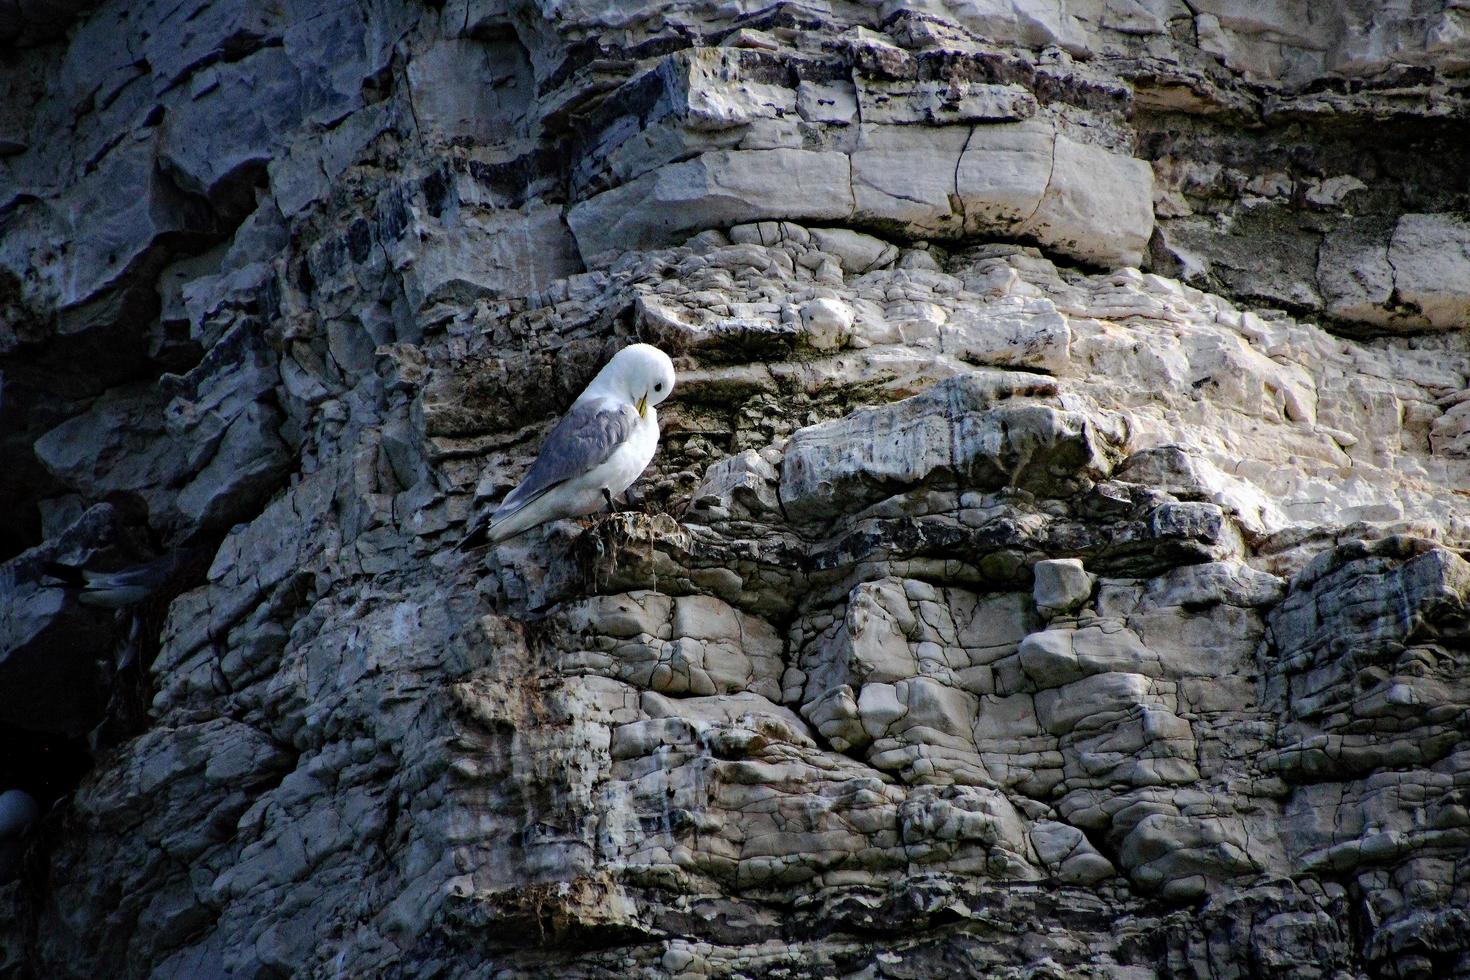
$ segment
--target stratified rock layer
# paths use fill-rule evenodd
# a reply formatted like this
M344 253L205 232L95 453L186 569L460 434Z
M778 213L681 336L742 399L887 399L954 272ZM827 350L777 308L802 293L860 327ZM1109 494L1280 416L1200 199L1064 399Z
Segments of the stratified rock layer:
M746 3L140 4L0 2L0 351L5 565L0 565L0 792L22 785L47 811L8 851L0 896L0 977L723 976L1470 977L1470 292L1470 193L1463 164L1470 17L1460 4L1134 2L817 5ZM516 482L554 419L615 349L636 338L663 346L680 370L658 454L625 513L551 524L481 554L456 550L467 516ZM44 574L49 561L122 569L175 549L213 557L132 610L98 610ZM92 759L79 783L46 760L63 749Z

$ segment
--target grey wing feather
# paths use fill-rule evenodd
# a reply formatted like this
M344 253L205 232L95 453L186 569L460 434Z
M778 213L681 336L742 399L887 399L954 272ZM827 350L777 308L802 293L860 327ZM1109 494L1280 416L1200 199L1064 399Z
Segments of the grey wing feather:
M99 572L91 570L84 570L87 587L96 589L117 588L136 588L153 589L162 585L173 571L177 558L173 553L139 566L111 572Z
M53 561L42 562L42 571L49 576L71 586L89 589L136 588L153 589L164 584L180 562L179 553L170 553L141 565L111 571L100 571Z
M558 484L586 473L607 460L632 433L638 421L638 414L632 406L597 402L576 403L550 432L542 446L538 456L522 482L496 507L495 518L502 518L527 505Z

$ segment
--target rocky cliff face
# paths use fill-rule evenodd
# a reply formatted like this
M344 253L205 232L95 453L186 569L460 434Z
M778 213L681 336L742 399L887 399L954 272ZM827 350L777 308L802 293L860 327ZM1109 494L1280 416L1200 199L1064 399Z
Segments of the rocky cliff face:
M17 977L528 976L1470 977L1470 220L1470 12L1462 2L1085 0L892 3L162 3L0 2L0 500L6 511L0 584L0 778L43 804L0 900L0 975ZM481 555L454 550L471 511L516 483L548 427L612 351L636 338L662 345L681 372L635 512L551 525ZM171 575L142 605L99 611L42 574L46 560L120 570L163 554Z

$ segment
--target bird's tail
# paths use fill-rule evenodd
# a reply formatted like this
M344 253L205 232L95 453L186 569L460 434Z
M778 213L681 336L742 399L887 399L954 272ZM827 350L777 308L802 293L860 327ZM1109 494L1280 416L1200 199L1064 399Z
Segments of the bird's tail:
M519 506L507 512L503 507L493 512L482 515L459 543L458 548L463 552L497 544L547 520L533 506Z
M457 550L464 552L474 551L496 542L496 538L491 533L494 523L493 514L483 512L473 517L468 530L456 545Z

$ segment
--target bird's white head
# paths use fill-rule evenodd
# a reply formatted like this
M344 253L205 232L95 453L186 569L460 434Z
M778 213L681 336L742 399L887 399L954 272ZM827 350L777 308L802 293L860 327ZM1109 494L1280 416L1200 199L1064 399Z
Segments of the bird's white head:
M588 387L587 391L612 394L625 398L636 406L641 416L647 408L654 406L666 399L674 387L675 373L671 360L663 351L649 344L637 343L624 348L617 352Z

